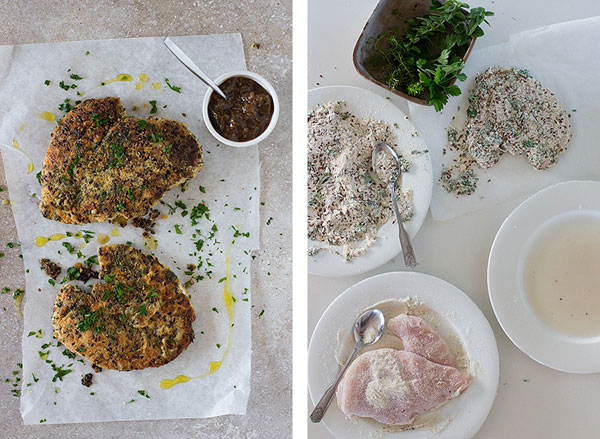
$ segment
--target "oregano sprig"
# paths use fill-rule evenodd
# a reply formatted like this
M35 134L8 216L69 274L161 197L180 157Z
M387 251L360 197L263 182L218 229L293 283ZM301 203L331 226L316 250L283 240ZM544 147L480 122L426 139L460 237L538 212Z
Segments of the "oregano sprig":
M439 112L447 102L449 96L456 96L461 93L460 88L452 82L456 80L463 81L467 78L461 71L464 67L463 57L472 38L482 36L484 32L480 25L485 22L489 25L486 18L495 14L480 7L471 9L468 4L453 0L448 0L443 3L437 0L433 0L429 15L405 20L409 26L402 35L397 27L390 30L369 41L367 48L369 55L368 63L373 70L382 70L386 82L390 89L403 91L413 96L426 95L426 102Z

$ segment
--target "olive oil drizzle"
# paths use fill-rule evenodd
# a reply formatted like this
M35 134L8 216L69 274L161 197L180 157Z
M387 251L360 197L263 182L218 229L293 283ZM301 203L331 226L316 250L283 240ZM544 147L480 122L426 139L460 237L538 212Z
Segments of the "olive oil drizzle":
M91 90L100 87L116 82L129 82L133 81L133 77L131 75L127 74L119 74L115 77L101 82L99 84L91 88Z
M43 236L37 236L34 240L34 242L37 247L41 247L45 245L51 241L59 241L67 237L67 234L59 233L55 233L47 237ZM69 236L79 239L83 238L84 235L80 232L76 232Z
M54 114L50 112L43 112L39 114L39 118L47 121L51 122L55 121L56 118Z
M224 282L224 292L223 297L227 312L229 323L229 329L227 343L226 347L222 355L220 360L210 362L209 364L208 371L198 376L190 377L184 375L180 375L173 379L165 379L160 381L160 388L167 389L177 384L184 383L194 379L206 377L214 373L219 370L229 353L232 345L232 340L235 316L234 311L234 300L230 288L230 276L231 272L229 255L226 255L225 259L226 269L226 276Z
M29 173L33 172L34 168L33 162L30 156L26 151L21 148L16 138L13 138L12 142L12 146L16 149L20 151L28 158L29 162L27 166L27 172Z
M40 236L36 237L34 243L35 241L36 246L41 247L43 246L50 241L58 241L63 239L67 236L66 235L61 233L57 233L53 234L48 237Z

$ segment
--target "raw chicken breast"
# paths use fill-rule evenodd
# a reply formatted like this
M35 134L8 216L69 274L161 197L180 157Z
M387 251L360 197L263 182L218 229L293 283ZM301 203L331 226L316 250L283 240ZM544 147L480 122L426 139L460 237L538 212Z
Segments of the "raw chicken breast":
M433 329L429 323L419 317L405 314L401 314L388 321L388 327L397 337L401 338L405 350L422 356L435 363L448 366L456 367L456 362L446 343L437 332Z
M382 423L390 425L403 425L412 423L417 415L436 409L457 396L469 386L471 376L455 368L434 363L419 355L407 351L384 348L364 353L353 362L342 379L337 390L337 399L340 409L347 415L353 415L361 417L370 417Z

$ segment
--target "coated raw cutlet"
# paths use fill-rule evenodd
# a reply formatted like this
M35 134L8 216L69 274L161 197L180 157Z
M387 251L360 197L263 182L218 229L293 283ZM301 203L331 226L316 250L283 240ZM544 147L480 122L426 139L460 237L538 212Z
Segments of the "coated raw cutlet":
M82 102L65 115L53 133L41 173L42 196L40 206L41 213L47 218L69 224L81 224L111 220L120 215L130 220L145 215L162 197L170 188L194 177L201 170L203 163L202 149L194 135L181 122L160 118L139 119L127 116L118 96L99 99L90 99Z
M103 368L123 371L161 366L175 359L193 341L194 335L192 324L195 319L195 314L186 291L172 271L152 255L123 244L114 244L100 247L98 255L104 281L93 285L91 292L87 292L71 284L64 285L56 298L52 319L55 337L71 352L84 356L94 364Z

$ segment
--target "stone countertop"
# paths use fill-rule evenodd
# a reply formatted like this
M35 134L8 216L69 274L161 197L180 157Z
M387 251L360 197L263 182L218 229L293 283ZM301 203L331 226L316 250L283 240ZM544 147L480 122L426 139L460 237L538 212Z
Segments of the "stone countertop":
M97 0L92 2L67 0L49 5L44 2L0 0L0 45L115 38L226 33L240 32L242 36L248 68L266 77L276 89L281 103L281 111L277 127L268 139L260 144L261 188L261 247L252 267L253 309L252 342L253 346L251 391L246 416L224 416L208 419L193 419L54 425L24 426L19 412L19 399L11 395L11 384L4 383L21 360L22 322L17 316L12 297L8 294L0 295L0 413L1 436L9 438L45 438L49 437L94 438L140 437L147 438L278 438L291 437L292 421L292 348L291 209L292 205L291 160L292 119L291 114L292 92L292 0L239 0L234 2L213 0L180 1L140 0L121 1ZM0 287L24 288L24 274L19 248L8 249L5 243L18 240L10 206L0 203L0 252L5 254L0 260ZM0 200L9 199L2 165L0 169Z

